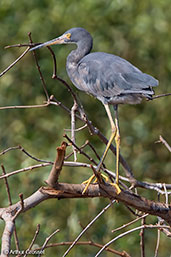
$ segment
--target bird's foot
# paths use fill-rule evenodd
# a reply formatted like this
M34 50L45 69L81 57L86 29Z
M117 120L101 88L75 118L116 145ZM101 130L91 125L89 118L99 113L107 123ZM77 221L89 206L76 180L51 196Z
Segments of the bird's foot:
M86 184L86 185L82 193L83 194L86 192L90 184L93 183L93 184L98 182L98 179L94 176L96 175L92 175L88 180L82 182L82 184ZM103 174L100 173L101 178L105 180L107 183L109 179L109 178ZM95 181L94 179L95 177Z
M115 187L117 195L118 193L118 196L121 192L121 190L118 184L116 183L110 183L111 186Z

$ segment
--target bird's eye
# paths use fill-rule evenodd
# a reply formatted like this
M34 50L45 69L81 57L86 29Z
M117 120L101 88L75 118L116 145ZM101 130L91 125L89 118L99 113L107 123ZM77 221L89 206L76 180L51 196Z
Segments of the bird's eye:
M66 36L67 39L70 39L71 37L71 33L67 33Z

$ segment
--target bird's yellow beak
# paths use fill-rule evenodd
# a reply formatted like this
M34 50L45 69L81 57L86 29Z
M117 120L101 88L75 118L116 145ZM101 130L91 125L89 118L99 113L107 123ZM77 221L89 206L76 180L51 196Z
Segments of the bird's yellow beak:
M29 50L30 51L37 50L35 49L41 48L45 46L48 46L58 44L63 44L67 43L70 39L71 38L71 34L70 33L66 33L68 34L65 34L59 37L54 39L38 45L34 47Z

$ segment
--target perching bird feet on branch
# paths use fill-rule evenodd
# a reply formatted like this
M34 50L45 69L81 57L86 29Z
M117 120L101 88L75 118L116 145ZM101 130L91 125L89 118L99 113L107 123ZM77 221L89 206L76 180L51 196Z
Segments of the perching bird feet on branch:
M97 178L93 181L95 182L92 182L95 177L95 175L92 175L89 179L83 182L82 183L82 184L86 184L86 186L83 191L82 194L86 194L85 193L87 190L90 184L93 183L93 184L98 182ZM114 183L110 183L111 186L115 187L117 195L118 194L120 194L121 190L118 184ZM106 180L107 183L109 179L108 178L108 177L103 174L100 175Z
M82 182L82 184L86 184L86 185L82 193L83 194L86 192L90 184L93 183L93 184L98 182L98 180L96 176L94 175L93 175L87 180ZM103 174L102 175L99 171L99 175L101 178L102 181L104 179L107 183L109 179L109 178ZM94 181L94 182L91 181L95 180Z
M82 193L82 195L83 193L84 195L87 190L90 184L93 183L93 184L96 183L103 183L104 179L106 183L107 182L109 181L109 178L100 172L95 170L92 165L92 168L95 173L96 174L94 174L87 180L82 183L82 184L86 184L86 185ZM120 186L116 183L110 183L111 186L115 187L117 195L118 194L120 194L121 190L119 187ZM94 181L94 182L91 181L95 180Z

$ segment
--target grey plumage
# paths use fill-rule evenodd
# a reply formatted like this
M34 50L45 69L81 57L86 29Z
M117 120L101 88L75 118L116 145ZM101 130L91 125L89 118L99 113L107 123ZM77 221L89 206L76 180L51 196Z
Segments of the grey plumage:
M120 104L136 104L141 102L142 98L151 98L154 93L152 87L158 86L158 80L147 74L140 71L140 70L124 59L118 56L102 52L98 52L90 53L93 43L92 37L89 32L82 28L72 28L64 33L62 36L37 46L29 50L33 50L47 45L58 44L76 44L77 48L71 52L67 58L66 67L68 75L75 86L80 90L84 91L100 100L103 104L107 103L115 105Z
M81 28L73 28L65 33L71 33L71 42L75 42L77 45L77 49L72 51L68 56L66 65L68 74L74 85L79 89L87 93L92 95L104 103L107 102L111 104L119 104L121 103L136 104L141 102L142 98L150 98L154 93L152 87L158 86L158 81L150 75L143 73L140 70L124 59L118 56L101 52L90 53L92 46L92 38L90 34L85 30Z

